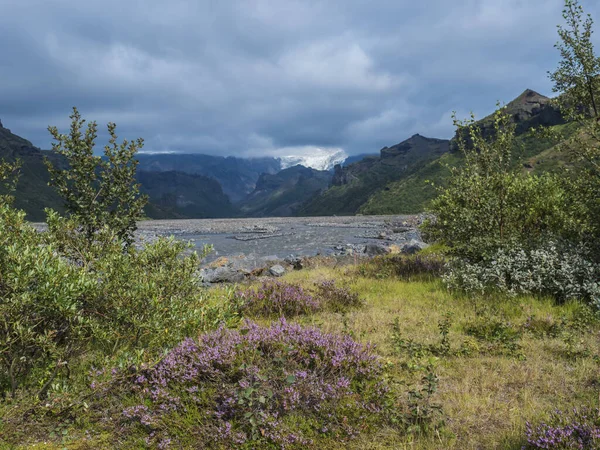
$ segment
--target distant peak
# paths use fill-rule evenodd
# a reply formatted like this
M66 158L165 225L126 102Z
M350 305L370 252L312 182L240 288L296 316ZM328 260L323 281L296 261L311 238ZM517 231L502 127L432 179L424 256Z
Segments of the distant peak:
M407 140L407 141L414 140L434 141L438 141L440 139L434 138L430 138L422 135L418 133L416 133L408 139Z
M531 89L527 89L517 97L513 102L518 101L524 101L526 102L544 100L548 100L549 98Z
M1 119L0 120L0 128L3 128L3 125Z
M520 95L523 96L539 96L540 94L533 90L528 88Z

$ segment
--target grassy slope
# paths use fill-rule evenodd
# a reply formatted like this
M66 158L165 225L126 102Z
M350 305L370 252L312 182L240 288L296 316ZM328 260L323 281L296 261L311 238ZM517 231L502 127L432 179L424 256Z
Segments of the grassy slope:
M521 342L526 360L503 356L482 356L430 358L440 378L439 391L435 399L444 409L447 426L440 434L429 438L403 437L385 428L373 434L360 436L354 441L344 443L327 440L318 442L313 448L332 449L515 449L520 449L526 420L534 421L544 418L549 411L593 404L597 401L598 362L589 356L574 360L565 358L564 342L553 338L538 339L526 333ZM366 306L344 317L333 313L324 313L298 319L301 323L320 327L329 332L350 332L362 341L376 343L377 351L390 367L390 376L399 380L416 381L399 363L403 360L391 347L391 325L395 317L399 317L403 334L417 342L434 343L439 339L437 324L445 313L452 312L453 324L450 333L451 344L455 349L467 338L463 329L464 324L476 316L476 311L491 300L476 300L451 295L437 282L406 282L395 280L373 280L354 275L347 269L318 268L288 274L284 280L310 285L315 281L334 278L339 285L347 285L366 299ZM548 301L524 297L513 299L493 299L493 303L501 314L517 326L521 326L529 316L561 318L571 316L577 308L576 304L557 306ZM81 426L55 424L67 430L63 438L55 442L38 429L36 444L23 445L16 448L71 449L107 448L102 435L91 442L85 439L85 430L98 426L81 417ZM584 344L598 353L597 335L600 330L597 328L583 337ZM210 292L214 299L222 298L223 290L215 289ZM15 448L2 444L2 428L0 420L0 449ZM4 414L0 403L0 417Z

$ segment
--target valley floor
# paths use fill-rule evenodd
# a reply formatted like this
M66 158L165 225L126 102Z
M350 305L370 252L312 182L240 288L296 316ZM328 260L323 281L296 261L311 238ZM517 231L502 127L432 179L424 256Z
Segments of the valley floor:
M335 279L337 285L349 287L365 300L365 306L347 314L319 313L294 319L302 324L315 326L332 333L348 333L359 341L373 343L386 365L389 378L406 387L419 383L424 373L418 368L431 363L439 379L439 386L431 401L442 407L445 426L427 436L403 435L391 429L382 429L346 442L322 440L313 448L334 449L518 449L524 444L525 423L542 421L554 409L569 410L576 407L597 405L600 378L599 349L600 326L597 321L585 319L586 309L576 303L557 305L548 300L529 297L507 298L470 298L449 294L439 281L402 281L395 279L373 279L360 275L353 266L338 268L317 265L309 270L296 271L285 276L283 281L296 282L308 286L319 280ZM66 425L60 438L51 430L64 426L56 422L56 427L29 423L19 427L23 440L38 435L37 442L13 446L0 444L0 448L73 449L105 448L103 438L88 440L86 430L94 434L94 423L84 426ZM417 350L436 345L441 340L439 324L445 321L450 324L447 356L436 356ZM209 294L215 302L226 297L227 288L213 288ZM0 426L0 442L10 434L12 443L18 430ZM0 406L0 417L10 411ZM569 326L575 323L584 324L583 328ZM398 326L392 329L396 318Z

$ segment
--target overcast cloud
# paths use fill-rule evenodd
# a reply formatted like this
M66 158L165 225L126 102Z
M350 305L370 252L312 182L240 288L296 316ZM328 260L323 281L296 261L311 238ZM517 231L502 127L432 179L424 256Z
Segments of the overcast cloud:
M66 128L71 107L76 105L87 119L96 120L102 128L109 120L117 123L120 137L144 137L147 151L174 151L251 156L306 152L315 147L338 147L352 154L378 151L382 146L395 144L415 134L444 138L452 136L451 111L465 117L471 110L480 117L491 112L497 100L508 102L528 87L549 96L552 88L546 74L558 61L556 25L561 21L562 0L141 0L0 0L0 118L5 126L42 148L50 148L48 124ZM600 20L595 2L582 0L584 7Z

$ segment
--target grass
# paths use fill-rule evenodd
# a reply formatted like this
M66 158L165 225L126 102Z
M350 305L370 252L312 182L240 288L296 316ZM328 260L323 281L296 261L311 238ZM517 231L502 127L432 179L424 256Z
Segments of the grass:
M566 358L565 343L559 337L539 339L530 333L524 333L521 342L524 359L501 356L476 355L469 357L454 357L432 358L441 381L436 400L442 405L446 418L447 427L439 436L423 439L401 437L387 430L382 430L375 436L364 436L351 444L351 448L370 449L396 448L431 449L521 448L525 422L544 418L549 411L598 404L599 363L592 355L576 359ZM346 284L366 299L366 307L348 314L345 326L360 340L375 343L380 354L394 365L399 376L403 377L402 358L393 350L390 336L393 319L398 316L404 334L417 342L433 344L439 339L438 323L448 312L454 317L449 339L454 346L468 338L463 325L475 319L480 311L491 301L497 306L497 314L505 317L518 326L522 326L530 315L570 319L581 307L575 303L559 306L548 300L525 297L513 299L500 298L484 300L451 295L437 281L425 282L404 282L396 280L376 280L353 277L338 270L320 269L310 272L295 272L288 277L289 281L309 283L316 278L336 278L339 285ZM324 313L303 319L330 332L347 332L339 315ZM584 346L598 354L598 326L594 330L581 337Z
M415 366L432 363L439 378L439 386L433 400L442 406L446 425L443 429L428 436L414 435L400 435L392 429L382 429L349 442L321 440L315 448L332 449L521 449L526 421L544 420L549 412L557 408L565 410L583 406L597 406L600 375L598 354L599 324L595 321L587 331L577 334L575 344L561 335L541 337L524 329L529 317L557 323L568 323L582 313L582 306L576 303L557 305L549 300L530 297L475 299L449 293L438 280L405 282L395 279L374 279L358 276L353 268L322 267L292 272L284 277L285 281L299 284L309 288L319 281L335 279L338 286L348 287L365 300L365 306L346 313L321 312L292 319L303 324L317 326L327 332L348 333L363 342L372 342L387 365L390 378L398 383L410 385L422 375ZM16 448L63 449L111 448L105 432L89 418L79 417L78 421L68 423L59 431L63 437L50 439L48 426L28 431L27 436L37 436L36 442L14 446L2 444L3 428L0 419L0 449ZM484 342L466 333L470 325L488 317L500 318L520 333L520 353L512 355L485 352ZM412 358L396 349L391 337L394 320L398 317L401 334L419 344L435 346L440 338L439 324L449 313L451 318L449 337L452 351L448 356L426 355L420 358ZM213 289L210 294L214 302L224 301L231 289ZM459 355L455 353L465 342L470 342L476 350L470 355ZM85 431L91 427L97 432L92 441L84 439ZM6 406L0 405L0 418L6 411ZM270 319L257 319L266 324Z

